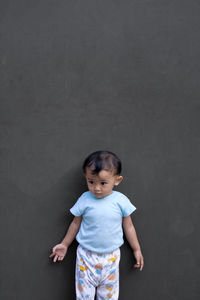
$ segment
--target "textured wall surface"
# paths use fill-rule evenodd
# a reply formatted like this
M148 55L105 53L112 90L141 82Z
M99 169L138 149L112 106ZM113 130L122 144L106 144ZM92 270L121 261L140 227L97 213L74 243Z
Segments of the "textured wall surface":
M133 259L131 250L126 241L122 248L120 287L120 300L198 300L200 293L200 275L199 240L197 232L199 228L199 158L200 66L199 57L200 7L198 1L144 0L105 1L101 0L54 0L24 1L2 0L0 4L0 97L1 101L0 124L1 139L0 150L0 226L1 230L0 265L1 287L0 296L1 300L54 300L75 299L74 285L75 241L71 247L64 261L55 264L48 258L52 247L62 239L72 218L69 209L86 187L81 171L81 164L86 155L96 150L107 149L117 153L122 160L124 180L117 189L126 194L137 208L133 218L145 259L144 271L133 270Z

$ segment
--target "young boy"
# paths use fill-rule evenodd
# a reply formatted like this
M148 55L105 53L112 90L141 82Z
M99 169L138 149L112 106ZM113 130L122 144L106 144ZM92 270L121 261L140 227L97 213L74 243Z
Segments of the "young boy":
M80 300L84 299L93 300L97 291L97 300L107 300L105 299L117 300L119 293L119 274L120 246L124 243L123 238L123 228L127 239L133 251L136 261L135 268L143 269L144 262L137 236L130 215L136 208L125 195L112 189L119 184L123 178L120 174L121 172L121 162L115 154L109 151L96 151L88 156L83 163L83 170L87 183L89 191L82 194L70 211L75 216L62 242L54 247L50 256L54 258L54 262L63 260L67 252L69 246L76 237L79 244L77 248L76 269L76 299Z

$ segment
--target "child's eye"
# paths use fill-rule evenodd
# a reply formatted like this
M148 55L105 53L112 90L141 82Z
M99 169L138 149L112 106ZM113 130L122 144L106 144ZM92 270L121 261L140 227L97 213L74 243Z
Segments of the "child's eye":
M105 182L101 182L101 186L102 185L108 184Z
M90 185L91 184L95 183L93 181L89 181Z

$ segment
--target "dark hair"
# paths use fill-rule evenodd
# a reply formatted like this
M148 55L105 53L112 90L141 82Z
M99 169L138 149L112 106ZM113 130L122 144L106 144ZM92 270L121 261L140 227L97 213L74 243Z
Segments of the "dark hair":
M109 151L101 150L102 151L97 151L90 154L85 160L82 167L84 173L86 173L86 168L91 168L92 175L93 174L97 174L102 170L114 171L116 175L119 175L121 172L121 162L117 155Z

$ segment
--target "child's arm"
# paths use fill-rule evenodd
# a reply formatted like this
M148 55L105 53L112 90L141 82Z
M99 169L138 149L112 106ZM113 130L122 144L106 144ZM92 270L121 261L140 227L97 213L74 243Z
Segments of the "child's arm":
M140 268L140 272L142 270L144 265L144 261L140 247L137 237L136 231L132 222L132 220L130 216L128 216L123 218L123 222L122 223L125 234L128 241L132 249L137 263L133 267Z
M53 261L56 262L58 259L59 261L63 260L67 252L68 248L76 236L76 235L78 232L81 224L82 218L82 216L77 216L79 217L74 217L73 221L72 221L64 238L61 242L61 243L53 247L51 255L48 257L52 257L55 256Z
M76 236L76 235L78 232L81 224L82 218L82 216L77 217L76 215L71 223L67 232L64 238L61 243L62 244L66 246L68 248Z

